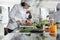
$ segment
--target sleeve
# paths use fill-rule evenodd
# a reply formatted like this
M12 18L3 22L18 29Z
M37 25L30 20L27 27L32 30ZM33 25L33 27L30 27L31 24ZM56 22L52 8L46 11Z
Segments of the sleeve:
M17 11L18 6L16 5L14 5L10 12L10 15L9 16L12 21L13 21L22 20L15 15L16 14L18 10Z

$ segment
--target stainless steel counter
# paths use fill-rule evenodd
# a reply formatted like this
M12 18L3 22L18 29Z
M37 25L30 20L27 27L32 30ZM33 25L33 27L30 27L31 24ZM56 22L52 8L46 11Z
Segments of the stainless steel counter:
M9 34L5 36L2 40L43 40L42 37L41 38L40 33L9 33ZM49 33L44 33L44 34L46 37L44 40L56 40L56 38L50 36ZM26 36L26 34L27 34L27 35ZM32 35L29 35L30 34Z

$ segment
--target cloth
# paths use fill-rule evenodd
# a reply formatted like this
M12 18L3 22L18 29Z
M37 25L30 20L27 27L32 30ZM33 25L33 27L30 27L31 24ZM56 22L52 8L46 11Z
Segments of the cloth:
M4 35L8 35L7 34L12 32L14 30L7 29L9 28L4 28Z

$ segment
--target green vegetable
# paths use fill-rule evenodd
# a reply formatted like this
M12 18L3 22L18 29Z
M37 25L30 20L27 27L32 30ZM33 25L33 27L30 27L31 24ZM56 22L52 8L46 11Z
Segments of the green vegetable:
M20 32L30 32L32 30L42 30L37 28L35 29L21 29Z
M44 20L40 23L44 25L47 24L48 24L48 20Z

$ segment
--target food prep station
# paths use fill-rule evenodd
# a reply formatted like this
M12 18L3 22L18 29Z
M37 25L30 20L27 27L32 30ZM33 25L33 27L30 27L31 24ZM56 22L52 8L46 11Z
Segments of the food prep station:
M17 32L10 33L3 38L3 40L7 40L9 37L9 40L15 40L16 37L18 40L21 36L21 34L23 39L21 40L24 40L25 37L25 40L52 40L50 39L56 40L56 38L50 37L49 32L42 31L44 30L42 29L36 29L36 27L34 26L21 26L20 25L19 30L15 31ZM19 37L19 35L20 35L20 36Z

